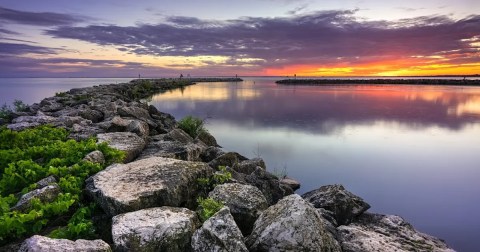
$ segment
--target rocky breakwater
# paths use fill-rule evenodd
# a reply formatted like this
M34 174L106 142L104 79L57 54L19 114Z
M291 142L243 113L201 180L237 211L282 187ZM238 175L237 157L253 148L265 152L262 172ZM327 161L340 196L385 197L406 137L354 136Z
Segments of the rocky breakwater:
M86 180L86 195L98 204L104 213L102 222L96 222L98 230L102 231L101 239L72 241L61 239L52 239L37 235L25 240L21 245L20 251L289 251L452 251L443 241L417 231L401 217L368 213L369 204L339 185L324 186L300 196L293 193L300 185L292 179L282 180L267 171L264 160L258 159L249 159L235 152L227 152L218 146L214 137L205 132L193 137L181 130L172 116L142 102L141 99L158 91L184 86L192 83L161 80L142 81L138 80L131 83L76 89L43 100L40 104L31 105L29 112L17 116L8 127L17 130L44 124L49 124L70 129L70 138L81 139L96 136L99 142L108 142L111 146L127 153L123 164L114 164ZM224 205L203 222L197 204L201 198L208 197ZM85 158L102 161L93 153Z

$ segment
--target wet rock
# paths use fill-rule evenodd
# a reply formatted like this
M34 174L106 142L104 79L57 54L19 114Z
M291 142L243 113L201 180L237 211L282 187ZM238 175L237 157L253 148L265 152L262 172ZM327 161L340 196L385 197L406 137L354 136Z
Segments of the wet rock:
M246 160L242 161L236 164L234 164L232 168L238 172L243 173L248 175L255 171L256 168L259 167L266 169L266 166L264 161L260 158L252 158L254 159Z
M301 185L300 184L298 181L288 177L286 177L281 179L280 178L280 183L285 186L289 187L294 191L300 188Z
M98 150L96 150L89 153L85 156L83 160L85 161L89 161L93 163L105 164L105 158L102 152Z
M346 225L350 223L358 216L370 208L370 205L361 198L348 191L341 185L327 185L301 195L303 198L313 204L317 208L323 208L333 212L336 220L339 225Z
M192 250L196 252L207 252L212 251L225 252L229 252L233 251L238 252L246 252L248 251L243 241L243 237L241 231L237 226L232 215L231 215L228 207L224 207L202 224L202 227L195 232L192 238Z
M195 212L184 208L162 207L150 208L118 215L112 218L112 236L116 251L141 251L146 252L163 251L182 252L191 250L191 238L194 232L200 224Z
M417 231L412 226L399 216L367 213L363 213L355 222L345 226L338 226L339 240L344 252L359 252L382 251L426 251L449 252L455 251L448 247L444 241L439 239Z
M209 165L215 169L218 169L219 166L228 166L232 167L236 164L240 163L242 161L247 160L247 158L235 152L228 152L216 158L208 163Z
M203 162L209 162L226 153L220 148L218 147L213 147L211 146L206 149L201 153L200 157Z
M201 131L197 137L197 139L201 140L204 143L208 146L218 147L220 145L218 145L216 140L214 136L212 135L207 131Z
M112 216L126 212L134 211L148 207L169 206L185 206L193 208L196 206L196 196L202 191L197 181L200 178L210 177L214 171L207 164L198 162L190 162L172 159L157 157L152 157L139 160L126 164L115 164L110 166L86 180L86 187L87 191L102 208L107 213Z
M61 192L60 187L56 184L52 184L42 188L31 191L21 196L21 197L15 206L10 209L13 211L18 211L23 212L28 210L31 206L31 200L34 199L38 199L43 203L48 203L54 201L60 193Z
M214 190L209 193L209 197L222 202L229 207L230 211L234 218L238 226L244 235L250 234L254 223L262 211L268 207L267 201L260 190L254 186L235 183L227 183L215 187Z
M21 252L41 252L45 251L54 252L76 251L95 252L110 252L112 251L109 245L105 242L101 240L84 240L80 239L75 241L64 239L54 239L38 235L34 235L24 241L18 251Z
M302 199L299 195L294 194L286 197L264 211L256 221L254 227L252 234L246 240L246 244L250 251L323 251L340 252L341 249L338 243L326 229L324 221L315 208L312 207L309 203Z
M40 180L41 181L36 182L37 186L36 188L39 189L43 188L49 185L57 183L57 179L52 175L45 178Z
M125 151L126 155L124 162L129 162L136 158L142 151L145 147L146 143L143 139L134 133L128 132L116 132L112 133L97 134L97 138L99 143L106 142L110 145L109 146L118 150Z
M255 171L245 177L245 181L249 184L254 186L258 188L264 195L267 200L267 204L271 205L275 204L279 200L288 195L293 194L293 190L289 187L280 184L279 179L274 175L259 167L257 167Z

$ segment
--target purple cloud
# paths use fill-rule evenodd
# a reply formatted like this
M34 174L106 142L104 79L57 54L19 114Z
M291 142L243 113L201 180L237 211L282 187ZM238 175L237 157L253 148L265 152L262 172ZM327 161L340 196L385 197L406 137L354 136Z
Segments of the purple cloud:
M368 59L420 55L431 55L439 52L469 48L469 44L461 40L480 35L480 15L467 17L461 20L454 20L444 16L431 16L400 20L396 22L379 21L375 22L358 20L354 15L355 11L324 11L289 17L267 18L248 17L225 21L205 20L189 17L168 17L163 24L143 24L125 27L112 25L92 25L84 27L61 27L50 29L46 33L55 37L75 39L103 45L112 45L135 54L166 56L184 56L217 55L235 58L259 58L258 64L265 66L276 66L289 64L330 63L340 57L346 60L354 60L360 58Z
M31 12L15 10L6 8L0 7L0 22L23 24L27 25L42 26L57 26L70 25L81 22L86 20L86 18L78 15L66 14L55 13L49 12Z
M30 53L39 54L52 54L56 53L56 49L39 46L35 46L24 44L10 43L0 42L0 55L18 55Z

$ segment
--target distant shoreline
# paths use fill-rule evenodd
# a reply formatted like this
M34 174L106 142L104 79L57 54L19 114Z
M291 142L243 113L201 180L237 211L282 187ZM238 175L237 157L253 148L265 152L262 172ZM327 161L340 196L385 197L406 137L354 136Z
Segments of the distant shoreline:
M427 85L450 86L480 86L480 80L462 79L464 78L460 79L285 79L276 81L277 84L284 85L326 85L324 86L333 85L343 85L347 84L366 85L384 84L391 85Z

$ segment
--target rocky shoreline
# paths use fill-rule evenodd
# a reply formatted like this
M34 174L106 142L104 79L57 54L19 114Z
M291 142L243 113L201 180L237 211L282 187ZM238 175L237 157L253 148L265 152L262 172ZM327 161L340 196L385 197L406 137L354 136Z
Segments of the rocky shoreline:
M202 81L226 81L221 79L196 80L188 79L160 79L156 80L135 80L129 83L105 85L74 89L43 100L29 107L29 111L18 113L7 127L13 130L20 130L46 124L69 129L71 138L79 140L95 136L99 142L108 142L111 147L127 152L123 164L115 164L87 179L85 193L103 209L104 214L96 217L95 225L101 232L101 239L72 241L35 235L22 242L18 251L345 251L453 251L443 240L418 232L399 216L368 213L370 205L340 185L324 185L301 196L293 192L301 186L292 179L281 179L268 172L262 158L249 159L235 152L227 152L219 147L214 137L206 133L193 138L178 127L174 117L148 105L142 100L156 93L193 84ZM196 211L198 197L208 196L223 203L224 207L202 224ZM199 179L211 178L224 165L231 176L226 183L218 185L208 192L199 184ZM94 162L101 162L98 153L85 157Z
M302 79L285 79L276 81L277 84L286 85L322 85L326 86L331 85L370 85L374 84L376 85L380 84L389 85L428 85L451 86L480 86L480 79L421 79L417 78L407 79Z

